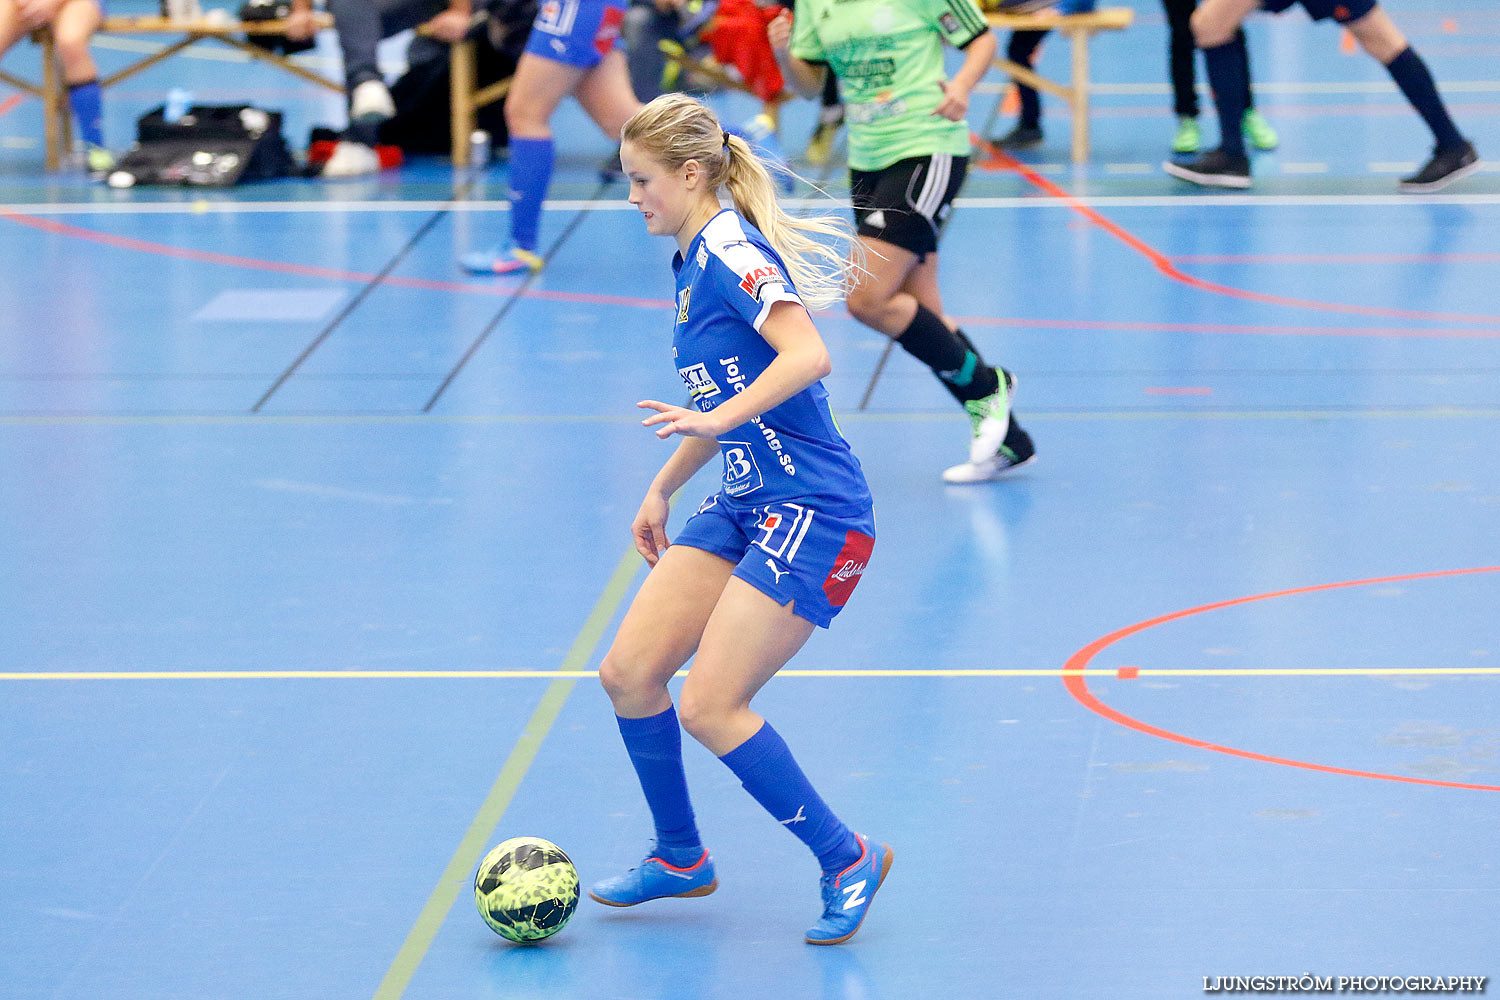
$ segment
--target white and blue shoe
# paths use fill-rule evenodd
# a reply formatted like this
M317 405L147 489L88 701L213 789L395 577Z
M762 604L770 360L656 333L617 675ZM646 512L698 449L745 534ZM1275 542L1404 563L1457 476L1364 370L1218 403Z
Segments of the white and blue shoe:
M644 859L642 863L621 875L600 881L590 889L589 894L594 900L609 906L624 907L636 905L653 899L677 897L701 897L712 893L718 888L711 856L705 848L695 863L686 867L679 866L653 854Z
M806 943L818 945L835 945L845 942L858 931L873 899L893 864L894 854L889 846L872 842L863 835L855 834L862 850L859 860L841 872L824 874L819 884L825 909L821 918L805 935Z

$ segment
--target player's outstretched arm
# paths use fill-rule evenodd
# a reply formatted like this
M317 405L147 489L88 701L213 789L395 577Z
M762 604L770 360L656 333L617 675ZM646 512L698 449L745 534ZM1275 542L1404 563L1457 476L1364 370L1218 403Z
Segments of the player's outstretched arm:
M663 438L676 434L691 437L715 438L770 410L830 373L831 361L828 351L805 308L799 302L783 300L773 304L759 331L761 335L777 352L776 358L741 392L707 413L650 400L639 402L637 406L657 410L656 414L642 421L644 426L656 427L656 434Z

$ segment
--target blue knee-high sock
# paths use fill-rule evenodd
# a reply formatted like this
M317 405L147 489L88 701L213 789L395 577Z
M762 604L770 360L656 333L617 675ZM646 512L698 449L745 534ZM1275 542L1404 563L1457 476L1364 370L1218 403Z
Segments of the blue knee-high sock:
M1203 50L1206 70L1213 92L1220 125L1220 149L1226 154L1237 157L1246 156L1241 124L1247 107L1246 95L1249 91L1249 70L1247 46L1243 37L1238 35L1226 44Z
M102 92L97 79L70 85L68 89L69 104L78 125L80 138L88 145L102 147L104 143L102 128Z
M653 816L658 847L668 849L689 849L700 853L701 842L687 788L681 752L681 731L675 709L670 707L658 715L637 719L616 717L620 732Z
M1434 135L1436 146L1440 148L1450 148L1463 145L1464 139L1453 122L1437 89L1435 81L1425 62L1409 45L1386 66L1387 70L1407 99L1428 125Z
M840 871L858 860L861 850L853 834L833 813L813 788L784 741L769 723L765 723L749 740L720 758L740 780L744 788L775 818L797 836L813 851L825 871Z
M511 236L514 244L522 249L534 252L537 248L539 227L543 201L549 185L554 163L554 147L552 138L537 139L512 137L509 143L509 197L511 204Z

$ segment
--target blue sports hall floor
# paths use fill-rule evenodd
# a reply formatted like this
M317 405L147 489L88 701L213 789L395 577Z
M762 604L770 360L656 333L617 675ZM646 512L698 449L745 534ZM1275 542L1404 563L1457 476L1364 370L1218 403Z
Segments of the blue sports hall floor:
M471 872L487 845L521 834L556 840L588 882L634 862L649 842L649 818L593 671L644 571L627 526L668 447L638 426L637 399L681 395L670 357L671 251L595 173L610 146L570 103L558 117L560 164L543 226L549 266L530 281L465 277L454 257L505 232L504 168L456 172L434 159L359 181L284 180L221 191L113 190L43 169L39 102L0 89L0 992L5 998L559 998L904 1000L908 998L1199 998L1225 977L1500 977L1500 105L1500 14L1485 0L1393 0L1389 9L1433 67L1459 123L1493 165L1436 196L1397 195L1395 178L1427 156L1429 137L1379 67L1298 11L1250 25L1258 103L1283 137L1244 195L1189 190L1158 171L1172 133L1161 10L1137 0L1138 24L1095 43L1094 158L1069 165L1067 108L1048 100L1045 146L1017 160L981 156L952 218L941 256L946 307L989 355L1019 374L1018 415L1038 443L1038 463L1006 482L946 487L938 474L965 453L967 425L928 373L838 310L816 318L836 362L828 388L876 493L881 542L855 599L757 700L837 812L896 849L896 864L861 933L844 948L809 948L800 935L818 913L816 864L702 747L689 743L686 765L722 886L714 896L612 911L585 900L565 931L536 948L508 946L474 912ZM291 141L342 115L336 98L228 52L200 46L107 92L107 132L117 147L170 87L285 111ZM106 72L163 40L98 38ZM785 146L800 155L815 109L801 102L786 111ZM992 77L970 112L981 129L1002 89ZM2 68L32 75L37 51L22 43ZM804 171L844 196L839 166ZM1043 69L1065 73L1066 45L1052 41ZM672 524L714 484L694 481Z

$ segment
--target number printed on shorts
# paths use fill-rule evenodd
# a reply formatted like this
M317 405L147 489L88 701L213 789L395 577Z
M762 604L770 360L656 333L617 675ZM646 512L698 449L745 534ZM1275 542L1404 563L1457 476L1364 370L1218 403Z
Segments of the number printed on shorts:
M758 536L753 543L788 565L793 561L813 521L815 512L812 508L792 503L781 503L759 509Z

